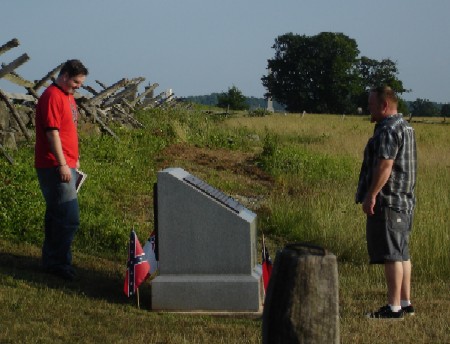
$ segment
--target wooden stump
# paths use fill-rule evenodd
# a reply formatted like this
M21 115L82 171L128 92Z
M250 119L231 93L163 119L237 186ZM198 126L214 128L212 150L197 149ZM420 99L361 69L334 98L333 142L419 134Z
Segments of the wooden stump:
M288 244L282 251L277 253L271 278L268 287L265 300L263 315L263 343L340 343L339 322L338 277L336 257L322 248L303 244Z

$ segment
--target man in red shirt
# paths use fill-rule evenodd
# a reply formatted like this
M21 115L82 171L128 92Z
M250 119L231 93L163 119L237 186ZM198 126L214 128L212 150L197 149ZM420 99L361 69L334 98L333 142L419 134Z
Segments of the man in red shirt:
M56 81L46 89L39 99L36 108L36 128L35 165L41 190L46 203L45 222L45 237L42 252L43 267L46 271L68 280L73 280L75 275L72 265L71 246L74 235L79 225L79 209L75 184L76 178L76 169L79 165L78 137L77 132L78 112L77 107L73 94L85 81L88 71L79 60L68 60L62 67Z

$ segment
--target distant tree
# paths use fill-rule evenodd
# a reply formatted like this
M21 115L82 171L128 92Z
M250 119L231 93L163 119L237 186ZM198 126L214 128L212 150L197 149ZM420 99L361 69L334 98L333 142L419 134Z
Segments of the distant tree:
M267 101L263 98L258 98L251 96L253 97L246 97L246 102L248 105L250 110L251 109L266 108Z
M360 94L362 90L358 81L358 76L354 67L355 60L359 53L356 41L340 33L323 32L315 36L298 35L291 33L284 34L276 38L273 47L275 54L274 58L268 60L268 75L262 77L263 86L267 89L266 97L270 97L282 104L286 105L287 110L293 112L299 112L303 111L321 113L347 113L355 110L352 100L355 94Z
M248 110L249 106L246 101L246 97L242 93L236 86L232 86L232 87L228 89L228 92L224 92L218 95L217 100L217 106L223 108L228 108L232 110Z
M411 114L416 117L428 117L435 116L439 115L439 110L436 105L427 99L422 99L418 98L413 102L411 104Z
M440 114L444 117L450 117L450 104L444 104L441 108Z
M216 93L212 93L208 95L190 96L186 97L186 100L191 101L189 102L196 103L206 105L215 106L217 103L218 95L220 94Z

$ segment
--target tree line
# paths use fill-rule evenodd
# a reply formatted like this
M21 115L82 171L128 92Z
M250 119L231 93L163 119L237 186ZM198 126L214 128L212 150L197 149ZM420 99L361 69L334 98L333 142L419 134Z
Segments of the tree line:
M408 102L408 105L411 115L415 116L424 117L436 117L434 116L450 117L450 104L440 104L432 102L427 99L422 99L418 98L412 102Z
M212 93L208 95L189 96L185 98L185 101L204 105L221 107L225 109L236 110L244 110L267 109L267 99L263 98L241 96L234 99L233 96L236 90L241 94L243 93L234 86L229 89L229 92L216 93ZM406 106L401 112L405 115L410 115L416 117L434 117L439 116L446 117L450 117L450 104L441 104L425 99L418 98L414 101L403 101ZM282 112L286 111L285 107L281 104L275 101L273 103L273 107L276 112ZM231 89L231 93L230 98L227 98ZM220 97L221 102L218 101Z
M206 95L198 95L185 97L185 101L204 105L222 107L220 108L235 110L244 110L267 109L267 99L264 98L250 97L243 95L242 91L233 85L225 92L213 93ZM274 111L284 111L285 107L277 102L273 102Z
M236 110L244 110L267 109L267 99L264 98L250 97L243 96L243 98L238 97L236 103L233 99L232 94L228 100L228 92L223 92L221 93L213 93L206 95L189 96L185 98L185 101L204 105L221 107L225 109ZM402 101L405 105L401 111L405 115L410 115L416 117L435 117L439 116L446 117L450 117L450 104L442 104L430 101L431 100L418 98L414 101ZM273 107L276 112L282 112L286 111L285 107L281 104L275 101L273 103ZM222 101L220 103L218 98L221 97ZM241 93L242 92L238 89L236 90Z
M426 99L417 99L411 103L402 99L402 94L410 92L398 77L397 63L387 58L378 60L365 56L359 57L360 52L356 41L342 33L322 32L317 35L310 36L287 33L276 38L272 47L275 51L275 56L267 61L267 75L263 75L261 79L263 85L266 90L265 99L251 98L245 97L236 86L229 87L228 92L214 93L209 96L191 97L191 101L227 108L237 110L247 109L256 105L262 108L266 107L266 99L273 99L275 110L295 112L346 114L367 113L368 89L382 85L387 85L394 89L400 97L399 112L415 116L450 116L450 104L445 104L440 106Z

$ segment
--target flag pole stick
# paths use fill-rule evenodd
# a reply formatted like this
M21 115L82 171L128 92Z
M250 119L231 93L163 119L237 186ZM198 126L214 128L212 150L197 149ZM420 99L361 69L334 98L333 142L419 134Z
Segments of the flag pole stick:
M137 308L140 309L140 303L139 292L139 288L136 289L137 301Z
M265 255L265 241L264 234L262 234L262 251L264 257Z

